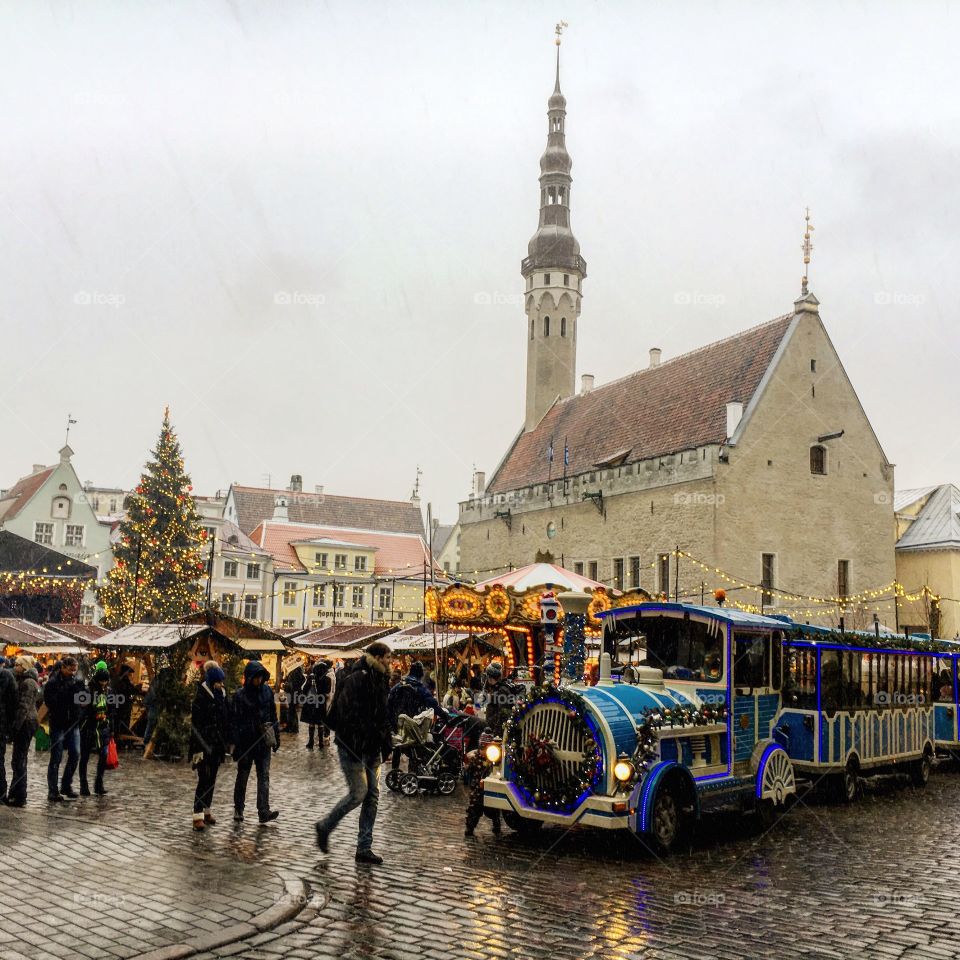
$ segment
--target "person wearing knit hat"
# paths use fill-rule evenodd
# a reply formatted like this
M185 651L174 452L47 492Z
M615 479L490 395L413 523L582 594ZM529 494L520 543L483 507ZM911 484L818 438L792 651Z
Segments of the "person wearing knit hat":
M198 686L192 706L190 752L193 768L197 771L198 781L194 799L193 816L193 827L195 831L201 831L217 822L211 811L218 770L227 753L229 736L227 704L224 688L225 672L215 660L205 662L203 669L204 679Z
M13 746L12 767L12 777L6 801L7 805L13 807L22 807L26 805L27 793L27 765L29 753L38 724L37 707L39 692L38 677L33 658L28 656L18 656L14 663L14 675L17 687L17 702L16 711L11 730Z

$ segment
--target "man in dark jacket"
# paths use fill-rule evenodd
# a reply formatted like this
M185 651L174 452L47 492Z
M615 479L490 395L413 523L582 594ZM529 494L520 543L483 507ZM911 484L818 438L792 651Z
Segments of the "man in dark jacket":
M486 668L486 681L484 689L485 701L484 713L487 727L491 730L495 737L502 737L504 727L520 695L520 690L502 677L502 665L497 661L493 661Z
M110 675L105 661L100 661L96 665L88 687L87 702L81 717L81 747L79 771L81 796L90 796L87 770L90 757L96 754L97 762L94 785L94 793L99 796L105 795L104 776L106 768L107 753L111 736L114 707L109 692Z
M216 823L211 811L213 796L219 767L225 758L230 735L226 697L224 690L225 673L216 662L211 660L204 664L204 680L198 686L192 707L190 753L193 767L197 770L198 782L195 794L193 812L193 829L199 832Z
M79 724L88 696L83 683L77 676L78 664L76 658L68 656L61 661L58 669L54 670L43 688L43 701L47 708L50 726L50 756L47 776L49 801L61 801L65 799L76 799L79 795L72 789L72 782L80 759L80 735ZM61 779L59 769L65 748L68 755Z
M283 686L287 708L287 714L286 733L298 734L299 728L298 711L300 707L300 695L306 681L302 663L298 662L288 672L285 678Z
M116 677L111 684L111 691L113 695L114 715L114 737L118 746L127 740L123 739L132 735L131 718L134 698L140 691L132 680L134 669L129 663L123 663L120 667Z
M243 687L233 697L233 729L234 757L237 762L237 775L234 792L235 821L243 821L246 789L251 767L255 766L257 778L257 806L260 824L276 820L280 813L269 808L269 773L271 754L279 749L280 733L274 692L268 682L271 676L259 661L251 661L245 666Z
M389 677L390 650L384 643L374 642L366 648L364 655L342 673L337 682L332 704L327 712L327 724L335 731L339 760L349 791L315 827L318 846L325 854L328 849L329 836L346 814L360 805L359 832L355 858L358 863L381 864L384 860L372 851L373 831L378 807L380 766L393 750L387 704Z
M39 699L38 674L32 658L27 656L16 657L14 669L18 697L16 713L13 723L12 777L7 798L7 805L13 807L22 807L26 805L27 793L27 764L30 746L33 741L38 722L37 707Z
M0 657L0 802L5 802L7 794L7 781L5 761L7 740L12 740L18 702L17 687L13 672L5 658Z

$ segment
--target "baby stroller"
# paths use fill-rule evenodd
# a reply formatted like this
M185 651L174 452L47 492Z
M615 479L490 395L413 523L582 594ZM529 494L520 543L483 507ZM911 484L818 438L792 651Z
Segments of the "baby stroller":
M399 733L394 736L394 748L408 758L408 772L395 769L389 770L385 781L388 788L408 796L416 795L420 790L449 795L454 792L463 767L463 745L462 724L459 717L444 717L434 721L434 710L430 708L413 717L401 713L398 718Z

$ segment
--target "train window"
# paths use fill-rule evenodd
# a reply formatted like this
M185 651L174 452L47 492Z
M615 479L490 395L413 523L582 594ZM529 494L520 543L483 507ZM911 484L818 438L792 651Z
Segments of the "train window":
M820 685L820 705L822 710L829 713L834 713L840 708L842 697L841 693L842 687L840 655L837 650L823 650L821 654Z
M735 633L735 657L733 681L737 687L755 688L768 686L770 674L770 637L764 634L755 635Z
M723 629L685 618L657 617L643 620L643 627L646 634L646 648L640 665L662 669L665 677L671 679L717 682L723 680Z
M954 702L953 674L951 661L947 658L936 658L936 674L933 685L933 695L937 702Z
M788 648L784 651L786 655L786 673L783 690L783 701L785 706L803 710L815 710L817 706L816 675L816 652L808 648Z
M778 632L774 632L771 639L772 645L772 690L780 690L782 685L783 656L782 635Z

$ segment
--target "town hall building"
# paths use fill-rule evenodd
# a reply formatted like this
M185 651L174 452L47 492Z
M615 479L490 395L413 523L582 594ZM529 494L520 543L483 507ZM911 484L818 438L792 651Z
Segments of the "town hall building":
M886 609L864 594L895 579L893 500L894 473L825 328L818 301L805 283L790 311L728 338L665 361L652 349L648 367L599 387L587 376L576 391L575 367L585 263L571 226L571 160L566 148L566 101L560 89L559 58L555 87L549 99L547 147L541 159L539 224L520 267L525 285L527 372L524 423L487 483L460 505L460 571L485 579L549 554L556 563L618 588L640 587L652 593L712 603L714 588L725 588L729 601L794 614L814 622L871 620L876 606L885 622ZM835 599L835 604L816 603L808 598Z

